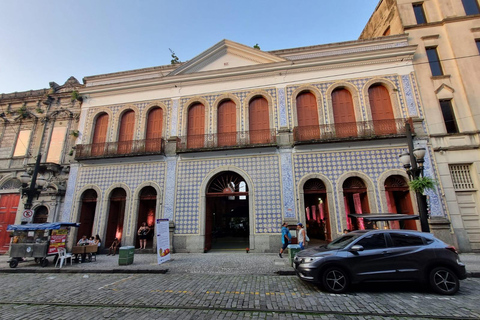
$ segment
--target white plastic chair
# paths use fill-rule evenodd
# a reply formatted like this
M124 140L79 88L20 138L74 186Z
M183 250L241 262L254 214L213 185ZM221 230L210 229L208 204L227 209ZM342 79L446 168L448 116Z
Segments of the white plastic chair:
M56 267L60 260L60 264L59 268L62 268L62 265L67 263L66 259L70 259L71 266L72 264L72 260L73 258L71 253L67 253L65 248L58 248L58 258L56 263L55 266Z

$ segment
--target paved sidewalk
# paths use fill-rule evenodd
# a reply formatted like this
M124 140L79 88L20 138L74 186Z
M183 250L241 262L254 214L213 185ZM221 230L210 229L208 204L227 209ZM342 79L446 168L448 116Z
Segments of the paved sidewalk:
M289 264L288 255L284 254L284 259L279 258L277 253L246 253L242 251L232 251L228 252L200 253L180 253L172 254L172 259L160 265L157 264L157 258L155 254L135 254L133 264L118 266L118 255L114 256L98 255L96 262L85 263L81 264L75 263L71 266L69 264L61 269L55 267L53 263L53 257L49 258L50 263L48 267L42 268L31 259L27 262L21 263L14 269L10 268L8 264L9 257L5 255L0 256L0 273L49 273L53 272L72 273L159 273L180 274L184 273L197 274L220 274L229 275L254 274L259 275L288 274L294 274L293 269ZM466 265L468 276L480 278L480 254L460 254L461 259Z

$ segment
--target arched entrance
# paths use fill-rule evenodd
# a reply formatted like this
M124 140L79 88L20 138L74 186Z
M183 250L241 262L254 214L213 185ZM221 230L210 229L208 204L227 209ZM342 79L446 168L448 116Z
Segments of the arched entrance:
M370 213L369 205L368 200L367 188L363 180L357 177L349 177L343 184L343 190L345 206L345 209L347 217L347 228L350 230L354 230L373 229L375 225L371 222L367 222L360 218L349 218L348 215L351 214L357 214Z
M389 213L405 214L414 215L413 207L410 195L410 191L407 183L404 177L397 175L392 175L386 179L385 184L385 188L387 204ZM417 226L415 220L406 220L404 221L394 221L390 222L390 227L393 229L404 229L417 230Z
M249 217L248 194L248 187L244 179L237 173L230 171L226 171L220 173L213 177L207 187L206 202L205 250L215 249L220 250L244 249L249 247Z
M107 230L105 238L105 243L108 247L114 240L116 238L120 241L122 241L123 228L124 222L125 209L126 199L126 193L124 189L120 188L115 188L110 195L110 200Z
M328 212L327 189L322 180L315 178L309 180L304 184L303 189L305 208L305 217L307 232L311 242L315 240L332 241L332 233L330 227L330 216Z
M81 198L81 204L80 219L79 220L80 226L77 233L77 241L84 235L89 236L93 235L93 227L95 215L97 200L97 193L94 189L89 189L84 191Z
M8 251L10 244L10 233L6 231L9 224L14 224L19 203L20 199L20 194L16 193L9 194L1 194L0 197L0 255Z
M142 189L140 193L138 213L137 226L136 231L139 229L143 222L146 222L150 230L147 240L147 247L152 248L154 230L155 216L156 206L157 192L154 187L149 186ZM135 233L136 238L135 242L137 247L139 247L139 238L136 232Z
M48 219L48 209L44 206L40 206L36 208L34 212L33 219L32 223L46 223Z
M308 180L303 186L304 192L305 218L308 235L311 240L312 241L316 240L331 241L331 236L330 219L328 209L327 196L325 184L318 178Z

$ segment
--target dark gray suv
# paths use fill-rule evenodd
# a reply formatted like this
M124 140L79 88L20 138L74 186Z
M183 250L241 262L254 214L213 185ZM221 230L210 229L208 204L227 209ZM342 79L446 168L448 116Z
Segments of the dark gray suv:
M428 283L436 293L451 295L456 293L459 289L459 279L466 279L466 267L461 261L455 248L446 244L433 236L432 234L405 230L363 230L348 233L327 245L301 251L294 257L294 265L297 275L303 280L320 284L328 291L334 293L341 293L346 291L351 283L357 283L367 281L403 281L407 280Z

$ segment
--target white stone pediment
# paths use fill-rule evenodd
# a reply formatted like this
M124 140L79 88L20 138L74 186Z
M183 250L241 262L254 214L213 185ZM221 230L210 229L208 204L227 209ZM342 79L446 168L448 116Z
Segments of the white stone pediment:
M283 58L270 53L269 53L227 40L223 40L173 71L170 75L192 74L193 73L241 67L287 61Z

